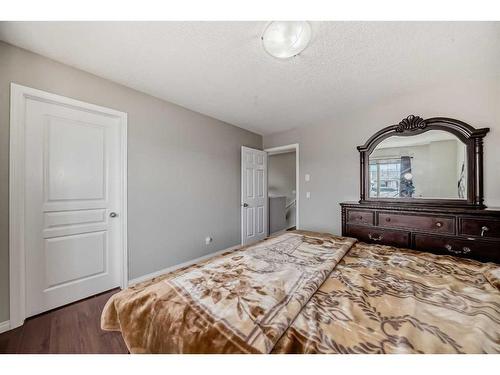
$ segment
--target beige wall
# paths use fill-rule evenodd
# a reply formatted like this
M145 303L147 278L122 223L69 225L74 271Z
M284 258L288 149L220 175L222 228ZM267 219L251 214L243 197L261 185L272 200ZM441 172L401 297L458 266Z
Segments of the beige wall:
M467 122L476 127L490 127L492 131L485 137L485 192L486 204L490 206L500 206L500 151L500 79L498 75L496 79L485 81L466 79L437 87L423 87L417 91L379 102L375 102L369 107L360 108L355 112L336 116L332 114L329 122L320 124L312 124L301 128L264 137L264 148L295 143L300 143L300 227L306 229L326 231L337 233L341 231L339 202L350 200L356 202L359 198L359 154L355 147L363 144L370 136L383 127L396 123L410 114L416 114L425 117L444 116L458 119ZM303 181L306 173L312 175L309 182ZM311 192L311 199L304 199L307 191Z
M262 137L258 135L147 95L37 55L0 42L0 322L8 319L8 191L9 99L11 82L123 111L128 113L128 209L129 277L134 278L240 243L240 145L262 148ZM204 239L208 234L215 239L211 245L205 246Z

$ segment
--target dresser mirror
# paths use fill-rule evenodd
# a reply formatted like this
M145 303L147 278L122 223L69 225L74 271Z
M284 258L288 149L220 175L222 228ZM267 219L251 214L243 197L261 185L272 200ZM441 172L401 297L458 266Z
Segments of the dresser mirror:
M466 199L467 193L466 144L453 134L442 130L431 130L412 136L392 136L385 139L378 144L369 155L369 177L370 183L369 198L413 198L420 199L424 198L451 199Z
M375 134L362 146L358 147L361 157L361 203L368 202L416 204L435 204L471 208L483 208L482 175L482 158L483 138L489 129L476 129L464 122L447 118L434 118L424 119L418 116L410 115L397 124L386 127Z

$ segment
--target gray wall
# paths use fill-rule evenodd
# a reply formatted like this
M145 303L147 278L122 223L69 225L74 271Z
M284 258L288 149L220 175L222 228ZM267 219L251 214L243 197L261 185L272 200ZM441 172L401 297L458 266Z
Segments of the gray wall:
M0 42L0 322L8 319L8 182L10 82L16 83L127 112L128 116L128 213L129 277L134 278L240 243L240 145L262 148L261 136L169 103L29 52ZM204 239L208 234L215 239L211 245L205 246Z
M423 87L412 93L392 98L386 101L374 102L371 106L360 108L353 113L335 115L326 123L312 124L293 130L264 137L264 147L268 148L295 143L300 143L300 229L307 229L332 232L337 234L341 232L339 202L348 200L355 201L359 199L359 154L355 147L362 144L379 129L398 122L409 114L416 114L425 117L444 116L458 119L467 122L476 127L490 127L492 131L485 137L485 197L487 206L500 206L500 117L500 75L495 79L483 81L466 78L462 80L437 87ZM307 172L312 176L309 182L304 182L304 176ZM311 192L310 200L304 197L307 191Z

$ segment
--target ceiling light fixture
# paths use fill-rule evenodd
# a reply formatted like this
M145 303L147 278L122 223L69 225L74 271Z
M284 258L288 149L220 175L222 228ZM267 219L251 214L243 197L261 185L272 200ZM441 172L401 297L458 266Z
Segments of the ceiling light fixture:
M310 24L306 21L273 21L267 25L261 38L265 51L277 58L286 59L297 55L305 49L311 40L312 32Z

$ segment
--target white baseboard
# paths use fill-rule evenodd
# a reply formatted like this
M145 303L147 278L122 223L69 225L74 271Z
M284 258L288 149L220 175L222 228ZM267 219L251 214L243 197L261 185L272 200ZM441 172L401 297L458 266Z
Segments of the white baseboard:
M186 262L169 267L155 272L151 273L129 280L128 285L130 286L162 275L176 270L199 262L210 258L225 252L237 249L242 246L240 244L231 247L208 254L204 256L193 259Z
M10 330L10 321L3 321L5 322L0 322L0 333L6 332L6 331Z

